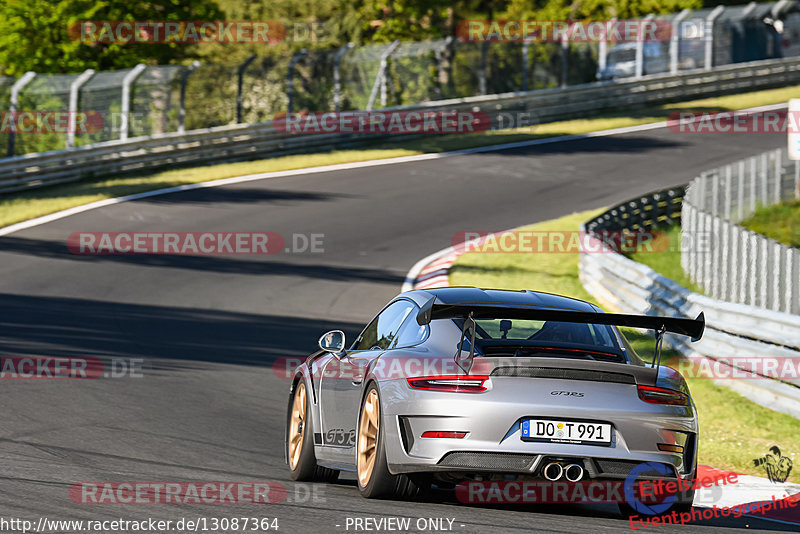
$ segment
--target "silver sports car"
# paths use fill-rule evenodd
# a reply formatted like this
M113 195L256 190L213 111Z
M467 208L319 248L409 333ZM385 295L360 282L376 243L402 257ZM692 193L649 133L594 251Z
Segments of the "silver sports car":
M455 287L404 292L387 304L347 349L343 331L332 331L320 337L319 350L298 367L290 389L286 434L286 459L294 480L334 480L342 470L356 473L360 492L366 497L410 497L433 484L444 486L467 480L509 479L562 481L622 480L637 466L658 464L650 478L695 480L698 433L697 414L686 383L676 370L640 360L617 326L656 330L658 350L665 331L699 339L705 329L702 314L696 319L610 314L587 302L546 293ZM694 492L687 492L676 504L690 504Z

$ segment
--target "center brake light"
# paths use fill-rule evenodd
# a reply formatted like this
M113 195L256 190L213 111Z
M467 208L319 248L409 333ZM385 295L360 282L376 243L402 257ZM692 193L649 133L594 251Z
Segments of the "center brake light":
M641 400L653 404L676 405L685 406L689 406L689 397L685 394L671 389L648 386L637 385L638 393Z
M485 382L489 380L489 376L467 375L449 375L445 376L435 376L408 378L407 381L410 387L416 389L452 392L477 393L483 392L487 390Z

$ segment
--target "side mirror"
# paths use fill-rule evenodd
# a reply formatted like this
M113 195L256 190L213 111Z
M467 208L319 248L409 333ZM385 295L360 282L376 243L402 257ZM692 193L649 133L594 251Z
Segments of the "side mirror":
M344 350L345 342L345 334L340 330L333 330L321 336L318 342L319 347L324 351L336 354L340 353Z

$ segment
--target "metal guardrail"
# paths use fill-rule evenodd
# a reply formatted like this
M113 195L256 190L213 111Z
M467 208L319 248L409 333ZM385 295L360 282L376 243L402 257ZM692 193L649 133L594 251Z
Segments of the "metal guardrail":
M275 130L271 121L246 125L236 125L112 141L68 149L22 155L0 160L0 192L8 192L89 178L162 169L184 164L201 164L259 158L369 144L386 136L355 136L348 134L289 135ZM762 61L724 66L709 71L695 70L673 75L652 75L633 81L592 83L566 88L501 94L435 101L417 105L391 108L386 110L472 109L493 112L516 110L530 112L541 122L585 116L593 112L771 87L783 86L800 82L800 59Z
M800 161L789 162L786 148L771 151L706 172L689 184L683 204L683 220L682 232L687 238L704 233L714 237L711 250L707 252L692 250L682 256L682 266L696 284L701 286L706 293L715 298L800 315L800 249L787 246L735 224L749 217L758 207L800 198Z
M679 336L667 335L664 339L683 355L696 361L707 360L733 373L729 358L775 358L781 361L800 361L800 317L747 305L722 301L692 292L641 264L616 253L582 253L580 259L580 280L589 293L608 309L621 312L693 317L702 311L706 315L707 328L702 340L693 344ZM678 188L661 191L618 205L583 225L582 230L598 236L600 231L647 230L665 223L677 222L680 216L676 209L677 200L682 194ZM800 378L788 378L783 381L762 377L717 379L716 383L726 386L765 406L800 418ZM736 361L738 371L754 370L751 362Z

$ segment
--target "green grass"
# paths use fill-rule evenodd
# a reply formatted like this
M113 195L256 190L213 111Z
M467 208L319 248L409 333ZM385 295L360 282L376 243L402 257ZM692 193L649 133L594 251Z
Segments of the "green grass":
M753 215L740 224L746 228L792 247L800 248L800 199L792 202L787 202L757 209Z
M693 282L681 267L681 256L682 238L680 225L674 225L667 228L658 229L654 231L655 237L652 242L651 252L642 247L642 251L633 253L627 255L630 259L646 265L667 278L675 281L684 287L694 292L703 294L702 289Z
M708 379L687 379L698 410L701 430L699 446L699 463L733 471L765 477L764 471L753 466L752 460L768 452L769 447L777 445L796 462L800 459L800 420L758 405L731 390L718 386ZM489 253L471 252L461 255L450 270L450 284L507 289L527 289L558 293L598 304L585 290L578 279L578 253ZM573 214L557 219L524 227L531 231L576 231L581 224L604 210L597 210ZM654 344L653 336L625 328L625 334L639 355L648 362L652 359ZM675 273L676 254L664 259L656 259L660 254L637 254L636 257L645 256L649 263L663 269L663 274ZM671 349L665 349L662 356L664 364L677 367L679 355ZM800 482L800 475L795 471L789 481ZM667 236L679 239L675 229L669 229Z
M296 169L313 166L380 159L434 152L439 152L561 135L582 134L599 130L638 125L664 120L672 110L685 109L732 110L784 102L796 95L800 86L790 87L655 106L627 109L621 112L599 114L590 118L557 122L517 129L437 137L428 137L410 140L394 140L359 150L341 150L317 154L284 156L254 161L185 168L132 176L113 177L96 181L85 181L39 189L0 197L0 227L99 200L167 187L213 180L248 174Z

